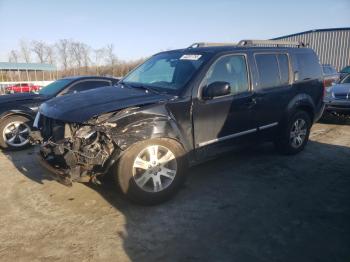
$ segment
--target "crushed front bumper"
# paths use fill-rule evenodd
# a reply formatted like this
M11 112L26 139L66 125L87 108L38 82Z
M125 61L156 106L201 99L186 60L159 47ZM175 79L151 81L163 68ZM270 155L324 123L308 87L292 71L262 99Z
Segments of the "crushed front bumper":
M47 170L53 179L62 184L66 186L71 187L73 184L73 182L84 182L95 181L95 177L93 176L82 176L79 167L75 169L64 169L59 167L53 163L53 160L51 161L44 158L41 153L38 153L37 158L38 161L41 166Z
M40 153L37 156L38 161L40 165L48 171L53 179L59 182L64 185L69 186L69 187L72 186L72 181L67 170L63 170L55 167L48 162L48 161L44 159Z

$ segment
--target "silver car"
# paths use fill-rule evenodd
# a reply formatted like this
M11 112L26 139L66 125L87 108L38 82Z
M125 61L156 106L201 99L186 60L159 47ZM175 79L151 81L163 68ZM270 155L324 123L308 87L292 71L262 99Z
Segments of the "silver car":
M326 105L325 109L327 112L345 114L350 115L350 74L349 74L343 78L338 84L334 84L326 89L326 91L324 101Z

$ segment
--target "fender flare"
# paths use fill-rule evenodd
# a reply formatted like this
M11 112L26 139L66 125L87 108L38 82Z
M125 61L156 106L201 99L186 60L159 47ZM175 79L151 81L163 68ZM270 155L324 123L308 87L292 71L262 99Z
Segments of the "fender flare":
M288 117L284 119L289 119L294 112L298 110L303 110L310 114L310 117L313 122L314 119L316 106L313 100L310 95L303 93L295 96L288 104L285 112L287 116Z

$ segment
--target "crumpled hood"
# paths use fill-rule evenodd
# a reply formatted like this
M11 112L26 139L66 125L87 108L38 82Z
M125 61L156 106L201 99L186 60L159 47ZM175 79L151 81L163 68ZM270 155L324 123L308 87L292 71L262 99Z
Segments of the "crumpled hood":
M345 94L345 95L350 93L350 84L337 84L332 87L332 92L335 94Z
M20 93L18 94L11 94L0 96L0 105L6 103L19 102L23 101L24 102L32 100L34 101L43 100L46 98L41 95L32 93Z
M115 111L133 106L159 102L170 98L170 95L157 94L150 92L146 92L142 89L132 88L117 86L112 86L108 87L104 87L74 94L54 98L42 104L39 110L41 114L47 117L66 122L84 123L93 117L101 115L101 114Z

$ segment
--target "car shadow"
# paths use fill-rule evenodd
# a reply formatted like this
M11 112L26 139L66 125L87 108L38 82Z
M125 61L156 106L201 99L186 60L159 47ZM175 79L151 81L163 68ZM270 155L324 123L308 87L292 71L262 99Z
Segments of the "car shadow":
M4 150L2 152L23 175L33 181L42 185L44 180L54 180L50 174L45 170L39 167L39 164L37 160L37 156L39 149L37 146L33 146L23 150L14 151Z
M106 179L101 186L88 183L84 184L98 193L125 217L125 233L118 233L118 237L123 239L123 249L132 261L294 261L327 261L329 257L334 261L346 261L350 256L350 227L348 222L350 218L350 183L349 170L350 148L310 141L305 150L296 156L282 156L276 153L272 145L267 144L224 155L219 158L189 169L188 180L176 197L161 205L144 207L136 205L124 200L116 191L113 181ZM37 149L33 148L22 152L7 153L19 171L27 177L40 184L50 178L45 171L39 172L34 156ZM19 161L24 157L28 157L28 161Z
M324 113L320 120L319 119L319 123L327 124L332 125L350 125L350 115L339 115L328 113Z

